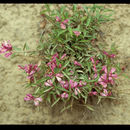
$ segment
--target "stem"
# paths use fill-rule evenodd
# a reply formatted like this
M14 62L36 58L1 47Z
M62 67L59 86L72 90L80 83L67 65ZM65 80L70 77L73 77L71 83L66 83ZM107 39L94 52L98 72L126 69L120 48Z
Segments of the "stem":
M35 52L37 51L25 51L27 52L23 51L12 51L15 53L26 53Z

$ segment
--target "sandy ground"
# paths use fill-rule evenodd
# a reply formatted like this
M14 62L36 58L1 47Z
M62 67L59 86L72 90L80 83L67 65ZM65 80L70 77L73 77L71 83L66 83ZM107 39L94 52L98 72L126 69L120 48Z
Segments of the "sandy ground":
M32 91L29 89L25 89L23 86L26 79L25 75L20 71L18 70L17 65L22 64L29 63L22 58L18 57L13 59L9 58L8 60L2 56L0 56L0 124L130 124L130 82L125 79L126 78L120 77L120 85L116 88L119 92L119 100L114 101L110 102L109 100L102 102L98 105L95 105L95 111L91 112L80 107L75 107L72 112L68 111L59 115L57 107L52 110L47 106L43 105L38 108L35 107L31 104L25 103L23 99L27 93ZM38 41L40 36L39 33L38 24L41 19L39 13L43 5L41 4L0 4L0 41L7 40L11 40L12 45L17 45L18 47L22 47L26 41L32 50L37 46L37 39ZM115 11L114 17L116 21L103 25L102 30L105 34L105 41L110 44L114 42L120 47L118 48L120 55L121 61L126 63L128 66L126 70L126 74L130 76L129 72L130 72L130 28L130 5L126 4L111 4L105 5Z

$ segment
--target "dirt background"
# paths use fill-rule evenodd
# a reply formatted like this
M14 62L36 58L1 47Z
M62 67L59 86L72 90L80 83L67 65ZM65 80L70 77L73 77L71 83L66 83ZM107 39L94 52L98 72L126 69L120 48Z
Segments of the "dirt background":
M26 80L25 74L18 70L17 64L22 64L29 63L25 59L18 57L11 59L12 58L7 59L0 55L0 124L130 124L130 82L124 78L120 77L119 85L117 89L118 91L119 99L115 101L111 101L107 100L95 106L95 111L91 112L80 107L75 107L72 112L68 111L62 114L58 114L58 109L55 108L52 110L47 106L44 105L36 108L30 103L25 103L23 99L27 93L32 91L29 89L25 89L23 86ZM22 47L26 41L31 49L34 49L37 45L37 41L39 40L40 34L39 26L38 25L41 19L39 14L44 4L0 4L0 42L7 40L11 40L12 45L17 45L17 47ZM103 25L102 30L105 34L105 42L110 43L115 42L118 46L119 54L121 62L125 62L128 66L125 73L130 76L130 31L130 5L126 4L108 4L107 6L115 11L114 17L116 21Z

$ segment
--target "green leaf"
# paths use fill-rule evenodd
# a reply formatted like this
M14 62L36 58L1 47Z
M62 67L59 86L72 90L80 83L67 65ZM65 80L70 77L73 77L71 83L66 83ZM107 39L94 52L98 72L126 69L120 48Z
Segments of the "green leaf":
M60 99L61 98L56 98L58 99L50 106L53 107Z
M67 45L66 48L74 52L75 52L72 48Z
M69 76L63 71L62 72L66 78L70 80Z
M87 18L87 16L85 16L81 18L81 22L83 23Z
M64 88L60 86L61 87L54 87L57 89L63 91L70 92Z
M29 50L29 47L26 42L23 47L23 52L25 50Z
M51 56L52 55L54 54L54 51L58 45L57 43L53 48L51 52Z
M68 66L70 62L68 59L68 62L67 60L62 68L64 68Z
M39 92L40 87L38 87L34 93L35 94L37 94L38 90Z
M73 4L73 11L75 12L77 8L77 5L75 4Z
M94 109L89 105L85 105L89 110L94 111Z
M91 20L91 16L89 16L87 20L86 26L88 27L90 24Z
M54 72L55 74L59 72L61 70L58 68L54 68Z
M53 87L50 87L46 89L42 92L45 93L51 90Z
M67 105L69 106L65 107L60 111L61 113L68 109L72 107L72 105Z
M14 52L11 56L11 58L13 58L18 54L15 53Z
M101 101L102 97L100 96L98 96L98 100L97 103L98 105Z
M49 93L47 98L46 99L50 104L51 102L51 93Z
M71 36L72 37L73 36L73 32L71 27L69 25L68 29Z
M13 50L16 51L21 51L22 49L15 46L13 46Z
M83 49L78 46L74 46L74 48L75 48L82 51Z
M123 74L121 75L123 76L129 80L130 82L130 77L127 76L129 75Z
M59 30L57 37L58 37L62 34L66 32L66 30L61 30L60 32Z

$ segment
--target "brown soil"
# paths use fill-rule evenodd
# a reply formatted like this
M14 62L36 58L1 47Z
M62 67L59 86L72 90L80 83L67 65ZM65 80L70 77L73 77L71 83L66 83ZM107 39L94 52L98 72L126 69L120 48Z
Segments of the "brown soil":
M0 55L0 116L0 124L129 124L130 122L130 82L123 77L118 77L120 78L119 82L119 86L116 88L118 92L119 99L114 101L106 100L95 106L95 111L91 112L90 111L78 106L75 107L72 112L67 110L64 114L59 114L57 108L51 109L47 106L43 105L39 107L35 107L30 103L26 103L23 99L27 93L32 91L30 89L26 89L23 87L25 83L26 79L25 75L18 69L17 64L24 64L29 62L26 59L19 57L12 59L11 58L7 59ZM16 45L21 48L26 41L32 50L36 48L40 35L40 31L38 24L41 19L39 14L44 4L0 4L0 36L1 34L0 40L1 42L5 40L11 40L12 45ZM130 5L126 4L111 4L107 5L104 5L114 10L115 12L114 16L115 20L114 22L110 22L102 26L102 30L105 34L105 41L110 44L114 42L118 45L119 57L120 61L126 64L127 68L125 73L130 76L130 31Z

